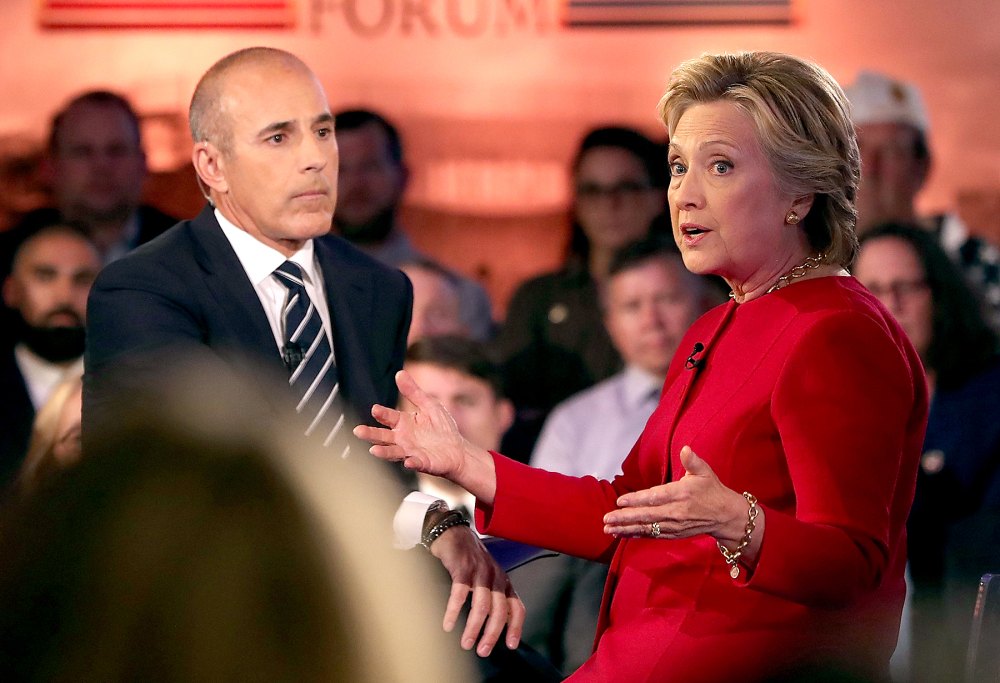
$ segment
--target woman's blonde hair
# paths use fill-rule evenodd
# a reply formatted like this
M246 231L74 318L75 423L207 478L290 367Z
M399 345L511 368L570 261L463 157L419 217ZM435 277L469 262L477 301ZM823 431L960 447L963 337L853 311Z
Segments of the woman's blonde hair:
M71 398L82 390L82 365L68 373L53 390L49 397L39 410L34 419L31 438L25 459L17 476L16 489L22 493L28 493L42 480L71 463L60 461L55 452L56 442L59 437L58 430L64 410ZM80 421L77 414L76 423Z
M800 224L814 250L823 254L825 261L849 267L856 258L858 247L855 203L860 174L860 156L846 96L832 76L818 65L786 54L756 51L728 54L709 54L684 62L675 69L658 110L671 135L682 115L692 105L724 100L732 102L746 112L752 121L779 188L792 196L814 195L813 206Z

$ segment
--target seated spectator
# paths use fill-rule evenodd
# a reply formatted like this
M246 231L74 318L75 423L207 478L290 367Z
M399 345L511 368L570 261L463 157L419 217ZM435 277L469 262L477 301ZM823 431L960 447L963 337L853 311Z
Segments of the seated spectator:
M978 299L932 235L912 225L885 223L862 236L860 254L854 271L857 278L890 309L903 327L924 362L932 398L913 507L908 522L909 569L914 588L912 604L912 672L915 681L960 680L973 604L980 574L1000 568L998 529L1000 525L1000 424L995 411L1000 402L1000 358L997 354L997 337L985 321Z
M147 171L140 133L139 119L131 104L120 95L105 91L88 91L77 96L55 115L51 123L47 151L43 163L55 205L28 213L17 226L0 235L0 281L7 276L12 266L14 253L23 241L43 227L57 222L71 222L80 226L98 249L101 261L105 264L157 236L175 223L176 219L140 202L143 184ZM0 328L6 328L12 318L9 310L0 310Z
M19 241L41 226L58 220L81 224L98 247L105 263L148 241L176 223L176 219L141 203L142 189L147 172L146 159L142 144L139 118L131 104L123 96L107 91L87 91L73 98L52 119L45 162L55 206L28 214L10 238ZM13 249L17 243L5 242L4 246Z
M592 130L582 140L572 165L573 182L572 235L566 264L557 271L541 275L521 285L513 295L497 341L509 394L517 409L517 422L504 442L504 453L526 462L546 416L558 402L620 371L622 362L604 328L598 301L598 287L606 278L611 257L617 249L648 234L655 219L664 214L667 173L664 150L641 133L622 127L605 127Z
M445 406L456 421L459 431L472 442L488 450L497 450L502 437L513 421L513 407L503 391L501 374L496 364L490 359L481 343L457 336L439 336L420 338L408 347L404 367L428 393ZM419 473L420 490L445 500L452 508L464 506L468 512L475 508L474 496L445 479ZM400 410L414 410L405 399L401 399Z
M225 681L367 682L468 681L469 676L434 623L439 596L422 555L392 550L383 530L392 516L393 493L365 459L333 460L326 451L301 446L287 451L289 425L262 419L257 401L247 401L261 381L245 386L200 367L175 386L160 387L156 413L122 411L119 425L94 439L96 446L75 466L51 478L0 516L0 605L0 679L23 681L65 680L194 682ZM409 592L411 580L423 585L423 591Z
M335 112L335 127L339 153L338 195L333 222L334 231L368 254L389 265L398 266L409 261L430 261L428 257L417 251L408 238L398 216L408 178L401 137L396 127L380 114L363 108ZM494 328L491 305L487 292L479 283L450 272L459 294L461 320L469 335L481 341L492 339Z
M530 461L532 466L575 476L590 476L610 480L621 473L621 465L657 405L669 363L690 323L723 298L707 280L686 270L676 245L661 238L652 238L628 245L616 253L609 266L607 279L600 293L606 329L625 362L624 370L559 404L548 417ZM532 563L517 572L516 585L527 610L523 639L566 673L578 668L590 655L608 568L604 564L564 555L552 560Z
M83 364L87 297L100 265L99 255L93 244L80 232L68 225L53 225L42 229L27 239L16 252L13 270L4 283L3 300L12 312L12 327L5 332L12 338L7 344L0 344L0 488L7 488L25 456L35 415L64 377L79 375Z
M461 305L457 281L451 273L432 261L422 260L414 260L401 263L399 267L408 277L413 287L413 309L407 342L408 346L423 338L446 335L468 336L468 331L461 317Z
M27 454L16 482L17 488L22 495L28 494L54 473L78 461L81 453L82 367L67 377L53 390L51 395L36 415Z
M846 91L850 100L862 162L862 181L859 187L857 202L859 235L884 222L913 222L932 233L972 285L985 298L987 319L996 330L1000 330L1000 252L995 245L972 235L957 214L950 213L918 218L916 199L931 172L933 159L928 139L929 119L919 90L913 85L876 72L863 71Z

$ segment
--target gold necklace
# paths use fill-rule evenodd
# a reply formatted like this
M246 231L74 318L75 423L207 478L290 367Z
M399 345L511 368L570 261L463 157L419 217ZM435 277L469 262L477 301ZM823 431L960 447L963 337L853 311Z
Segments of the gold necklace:
M800 264L795 266L778 278L775 282L764 294L769 294L783 287L793 280L805 276L810 270L814 270L823 265L823 254L816 254L818 255L808 257ZM730 298L736 300L736 294L732 290L729 294Z

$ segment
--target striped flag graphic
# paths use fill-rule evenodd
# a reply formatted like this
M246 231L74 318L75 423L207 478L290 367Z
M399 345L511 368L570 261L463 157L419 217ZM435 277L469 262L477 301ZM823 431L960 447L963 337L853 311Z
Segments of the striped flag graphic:
M292 29L296 22L294 0L40 0L40 26L50 29L145 29L149 28L168 29Z

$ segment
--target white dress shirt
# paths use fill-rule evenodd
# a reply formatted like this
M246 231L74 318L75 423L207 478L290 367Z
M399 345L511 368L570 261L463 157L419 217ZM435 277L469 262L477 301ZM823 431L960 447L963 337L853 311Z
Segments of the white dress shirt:
M53 363L42 358L29 349L25 344L21 343L14 347L15 361L23 379L33 406L37 412L46 402L57 385L65 378L74 373L82 373L83 367L83 357L64 363Z
M288 257L235 226L216 209L215 216L255 289L273 333L276 345L280 352L284 344L283 310L288 298L288 290L274 275L274 271L287 260L293 262L301 268L306 291L319 312L332 350L333 344L331 321L322 273L315 258L313 240L307 240L302 248Z
M531 466L575 476L589 475L608 480L621 473L621 464L638 438L656 407L664 379L631 365L620 372L588 389L573 395L555 407L546 420L530 461Z

